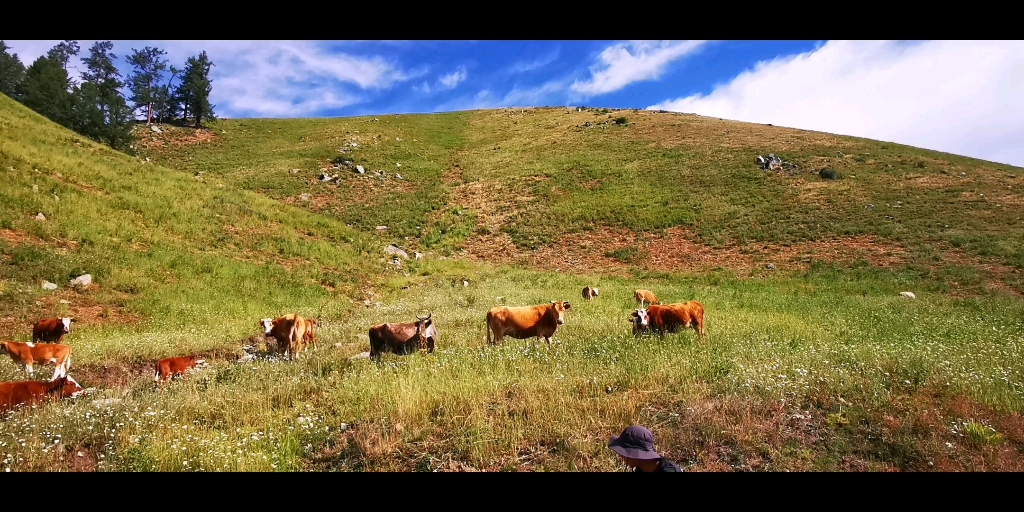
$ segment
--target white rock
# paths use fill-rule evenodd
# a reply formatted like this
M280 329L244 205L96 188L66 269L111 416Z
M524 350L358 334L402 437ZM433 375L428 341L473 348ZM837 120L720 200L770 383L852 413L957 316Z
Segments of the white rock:
M376 230L381 231L387 230L387 226L376 226Z
M59 302L59 303L64 304L71 304L71 302L67 300L63 299L62 298Z
M162 130L158 127L155 125L150 125L150 128L152 132L158 133L162 133Z
M39 190L38 185L33 185L33 192L38 192Z
M73 279L69 281L69 285L79 285L84 287L90 285L92 281L92 276L89 274L84 274Z
M913 299L916 298L915 294L911 292L908 292L904 291L906 292L901 292L900 296Z
M58 286L54 283L47 281L44 280L42 284L42 288L45 290L54 290L58 288Z

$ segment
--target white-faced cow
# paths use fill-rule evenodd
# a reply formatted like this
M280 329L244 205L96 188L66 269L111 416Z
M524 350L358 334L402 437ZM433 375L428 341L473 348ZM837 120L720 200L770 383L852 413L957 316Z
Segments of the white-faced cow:
M433 352L438 335L435 323L432 319L432 312L429 312L427 317L422 318L417 315L417 322L395 324L389 323L378 324L371 327L368 332L370 344L370 358L379 363L382 353L392 353L398 355L407 355L419 350L427 350L428 355Z
M681 328L692 328L702 338L706 337L704 322L704 307L700 302L690 301L689 302L664 305L652 305L645 309L634 312L634 318L638 317L642 320L634 321L634 325L640 325L658 333L663 337L666 332L671 333L677 332Z
M489 309L486 316L488 343L500 344L506 335L516 339L543 338L550 344L551 338L559 326L565 323L565 312L571 308L571 304L567 301L552 301L548 304L516 307L500 306ZM494 337L492 342L492 332Z
M71 346L62 344L38 344L31 342L0 341L0 354L5 353L9 355L15 363L22 365L24 370L31 376L34 372L33 366L37 364L43 365L50 364L56 365L52 379L65 376L71 365Z
M592 287L588 286L583 288L582 295L585 300L593 300L593 298L598 296L599 292L597 288Z
M64 335L70 333L71 324L75 321L75 318L69 317L67 318L49 318L39 320L33 324L32 342L61 343Z
M640 308L635 308L630 318L630 321L632 325L632 332L634 336L639 336L649 331L649 318L646 307L644 305L643 301L641 301Z
M277 342L279 350L285 353L289 359L298 359L298 352L302 350L302 345L306 330L306 322L304 318L297 314L288 314L277 318L267 318L261 319L260 324L264 329L265 336L274 338Z
M76 398L86 391L71 377L66 375L47 382L38 381L0 382L0 411L7 412L19 406L31 406L50 399Z

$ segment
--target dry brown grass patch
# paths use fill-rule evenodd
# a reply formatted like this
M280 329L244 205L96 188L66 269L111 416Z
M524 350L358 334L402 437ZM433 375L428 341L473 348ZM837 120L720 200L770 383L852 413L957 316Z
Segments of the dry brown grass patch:
M148 127L140 125L136 130L144 130L137 134L137 146L142 149L147 150L158 148L191 146L218 140L219 136L209 129L197 129L168 126L161 126L162 132L158 133L152 132Z

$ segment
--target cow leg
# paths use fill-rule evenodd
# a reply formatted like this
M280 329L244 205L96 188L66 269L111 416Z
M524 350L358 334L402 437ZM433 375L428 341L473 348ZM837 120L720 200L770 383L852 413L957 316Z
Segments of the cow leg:
M27 364L25 365L25 369L31 378L34 372L33 365L31 364Z

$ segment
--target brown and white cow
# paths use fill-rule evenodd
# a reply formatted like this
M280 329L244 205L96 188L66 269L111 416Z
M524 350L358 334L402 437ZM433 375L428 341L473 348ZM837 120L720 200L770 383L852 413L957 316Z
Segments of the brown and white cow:
M553 301L549 304L516 307L500 306L492 308L486 314L488 343L500 344L506 335L518 339L525 339L533 337L542 338L549 344L559 325L563 325L565 321L565 311L571 309L571 304L567 301ZM491 338L492 332L494 336L493 343Z
M198 358L198 355L187 356L166 358L160 360L155 363L154 381L159 382L165 382L177 375L184 375L189 369L206 366L206 360Z
M378 324L371 327L368 332L370 343L370 359L379 362L383 353L392 353L396 355L407 355L419 350L427 350L428 354L433 353L438 336L435 323L432 317L432 312L429 312L427 317L420 317L416 314L417 322L395 324L389 323Z
M659 300L654 293L649 290L641 289L637 289L634 293L634 297L637 302L641 303L645 301L650 304L660 304Z
M303 340L306 332L306 322L304 318L297 314L289 314L276 318L262 318L259 324L265 329L264 335L268 337L273 337L277 342L279 350L284 353L290 359L297 359L299 350L301 352Z
M75 398L86 392L72 377L66 375L48 382L38 381L0 382L0 411L7 412L21 405L28 406L34 405L49 399Z
M32 342L61 343L64 335L70 333L71 324L76 320L72 316L65 318L49 318L39 320L33 324Z
M630 318L630 321L632 325L632 332L635 337L643 334L649 331L649 318L647 312L647 308L644 307L643 301L641 301L641 307L634 310Z
M692 328L702 338L706 337L704 322L704 307L700 302L690 301L689 302L664 305L650 305L645 309L641 308L633 312L634 334L638 329L643 330L649 329L663 336L666 332L675 333L681 328Z
M582 295L585 300L593 300L593 298L598 296L599 292L597 288L592 287L588 286L583 288Z
M31 376L34 372L33 365L38 364L56 364L52 380L66 375L71 366L71 346L62 344L38 344L30 342L1 341L0 346L0 353L7 353L15 363L22 365L24 370Z

